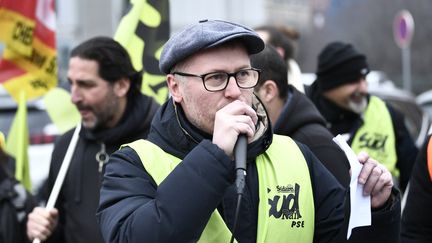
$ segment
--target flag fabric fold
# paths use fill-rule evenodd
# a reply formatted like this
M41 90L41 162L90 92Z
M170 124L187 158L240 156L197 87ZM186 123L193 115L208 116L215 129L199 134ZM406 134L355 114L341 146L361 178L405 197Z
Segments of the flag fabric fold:
M23 1L11 0L0 0L0 41L5 42L5 49L0 60L0 82L13 98L18 102L20 91L25 90L27 99L32 99L43 95L50 89L57 85L57 64L55 40L55 23L54 0L26 0L24 5Z

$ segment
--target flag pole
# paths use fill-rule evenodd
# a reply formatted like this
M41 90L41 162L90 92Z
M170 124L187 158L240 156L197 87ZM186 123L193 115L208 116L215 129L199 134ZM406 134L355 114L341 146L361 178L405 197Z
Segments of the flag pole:
M81 123L79 123L76 128L74 132L66 153L59 171L58 175L56 179L52 190L49 197L47 204L45 208L48 210L53 209L57 200L59 193L63 183L74 152L76 147L79 136L79 133L81 129ZM40 240L37 238L33 240L33 243L40 243Z

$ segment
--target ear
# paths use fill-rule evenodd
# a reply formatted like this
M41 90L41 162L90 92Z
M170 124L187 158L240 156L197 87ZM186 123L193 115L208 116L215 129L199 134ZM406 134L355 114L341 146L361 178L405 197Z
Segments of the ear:
M285 60L286 56L285 58L285 52L283 48L281 47L275 47L276 50L283 59Z
M169 74L166 76L167 80L167 84L169 91L169 92L171 95L171 96L176 103L181 103L182 99L183 99L181 90L180 89L180 85L183 85L179 83L182 81L181 80L175 79L175 75L171 74Z
M113 87L114 92L117 97L125 97L127 94L129 90L131 85L131 81L129 79L125 78L122 78L118 80L114 83L114 89Z
M260 98L261 99L265 102L268 103L277 98L278 98L279 91L277 86L275 82L272 80L266 80L263 84L259 89L258 92L257 92Z

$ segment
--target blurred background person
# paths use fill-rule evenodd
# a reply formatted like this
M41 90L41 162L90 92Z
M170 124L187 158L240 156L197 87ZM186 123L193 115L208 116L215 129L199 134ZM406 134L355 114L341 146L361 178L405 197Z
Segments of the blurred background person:
M405 125L403 115L391 106L375 96L368 94L367 85L365 78L370 71L366 60L366 56L358 52L351 44L340 42L331 42L321 52L318 57L317 79L306 92L327 122L327 126L334 135L342 134L355 152L365 151L372 157L383 163L391 172L400 189L404 190L408 182L417 153L417 149Z
M29 242L26 236L26 232L25 228L27 215L35 205L35 201L30 193L14 178L13 173L10 169L10 165L14 163L13 158L6 153L4 149L4 140L2 135L0 132L0 242L9 243L20 243Z
M79 138L63 185L58 198L55 208L49 211L41 207L36 207L29 216L27 227L27 234L30 239L38 238L43 241L48 239L52 242L89 242L94 243L103 242L96 220L95 214L99 200L99 192L104 166L108 159L110 154L117 150L121 145L147 136L152 118L159 106L153 99L140 93L142 73L135 70L127 52L118 42L108 37L94 37L80 44L72 50L69 63L68 78L71 88L71 99L79 111L82 119L82 126L79 134ZM72 129L60 137L55 146L52 156L47 186L47 199L57 177L62 162L75 129Z
M288 79L291 85L292 85L298 90L304 93L304 87L301 76L301 70L298 64L294 58L295 49L293 37L296 41L300 35L294 30L285 29L282 27L277 28L276 26L266 25L255 28L255 30L258 34L264 41L266 44L270 44L275 47L275 48L284 61L287 66L288 70ZM284 29L284 32L280 30Z

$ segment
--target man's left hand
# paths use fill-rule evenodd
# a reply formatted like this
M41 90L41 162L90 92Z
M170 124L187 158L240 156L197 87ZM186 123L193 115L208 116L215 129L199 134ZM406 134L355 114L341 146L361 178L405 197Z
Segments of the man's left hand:
M359 183L364 185L363 194L367 196L370 195L371 197L371 208L378 208L384 205L390 197L393 185L392 175L386 167L375 160L370 158L368 154L364 152L360 152L358 155L358 159L361 164L363 164L363 167L359 175L358 180Z

